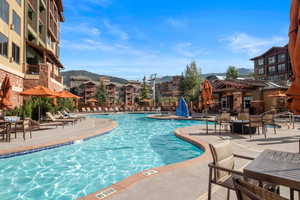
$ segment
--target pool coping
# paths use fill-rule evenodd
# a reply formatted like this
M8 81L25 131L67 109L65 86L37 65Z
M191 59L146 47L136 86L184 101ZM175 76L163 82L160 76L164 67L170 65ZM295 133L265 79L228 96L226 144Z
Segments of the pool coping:
M165 120L184 120L197 121L201 121L216 122L216 121L210 118L198 117L183 117L172 115L158 115L154 114L156 115L150 115L146 117L150 119Z
M181 132L181 127L174 130L175 136L179 138L196 146L204 151L201 155L195 158L181 162L163 166L153 168L146 170L140 172L130 176L118 182L107 187L85 196L77 199L78 200L107 200L113 196L119 193L123 192L131 186L143 180L153 176L157 176L163 173L171 171L176 169L181 168L187 167L199 162L203 162L211 160L211 155L209 151L208 152L209 147L208 143L201 140L195 140Z
M102 128L88 132L83 135L79 136L72 136L72 138L63 139L48 143L33 145L29 146L19 147L13 149L7 150L0 150L0 160L3 159L19 156L33 153L46 150L57 148L64 146L69 145L76 143L76 141L86 141L102 135L110 133L110 132L118 126L118 123L112 120L111 119L111 123L108 127Z

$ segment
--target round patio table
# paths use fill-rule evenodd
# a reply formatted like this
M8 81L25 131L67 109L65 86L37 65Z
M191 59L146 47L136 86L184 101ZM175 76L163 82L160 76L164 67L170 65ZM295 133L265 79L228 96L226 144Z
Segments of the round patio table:
M249 120L233 120L231 123L231 131L232 133L243 134L255 134L256 132L256 128L254 127L250 127L249 124Z

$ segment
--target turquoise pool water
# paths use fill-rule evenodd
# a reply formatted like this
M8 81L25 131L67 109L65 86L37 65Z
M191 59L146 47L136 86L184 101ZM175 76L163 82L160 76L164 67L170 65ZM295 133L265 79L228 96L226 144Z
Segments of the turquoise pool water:
M128 115L123 114L121 115L95 115L90 117L103 118L110 118L118 122L119 126L114 130L108 134L103 135L81 143L21 156L0 160L0 199L3 200L73 200L99 190L141 171L155 167L171 164L194 158L202 154L203 151L194 146L175 137L173 133L174 128L195 125L203 122L195 121L154 120L145 118L145 115L138 114Z

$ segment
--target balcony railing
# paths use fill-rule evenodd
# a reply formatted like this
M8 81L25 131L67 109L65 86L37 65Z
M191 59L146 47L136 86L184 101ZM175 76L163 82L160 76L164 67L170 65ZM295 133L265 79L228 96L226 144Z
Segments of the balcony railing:
M53 78L54 79L60 83L62 82L62 76L61 75L57 75L52 72L51 74L51 78Z
M27 64L27 67L26 74L33 75L39 75L40 73L40 66L39 65L35 65Z

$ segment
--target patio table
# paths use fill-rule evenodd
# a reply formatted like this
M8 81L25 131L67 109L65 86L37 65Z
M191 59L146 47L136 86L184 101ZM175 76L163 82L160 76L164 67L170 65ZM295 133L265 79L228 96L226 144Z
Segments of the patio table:
M300 154L296 153L285 152L270 150L265 150L252 162L244 169L244 173L246 177L252 178L260 181L273 183L279 185L285 186L290 188L290 199L293 200L294 198L294 190L300 191Z
M255 134L256 130L256 128L254 127L250 127L248 126L250 122L249 120L233 120L232 119L231 124L232 133L245 134Z

